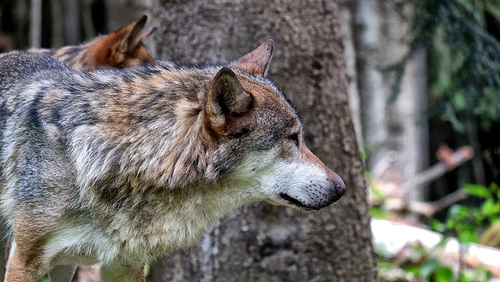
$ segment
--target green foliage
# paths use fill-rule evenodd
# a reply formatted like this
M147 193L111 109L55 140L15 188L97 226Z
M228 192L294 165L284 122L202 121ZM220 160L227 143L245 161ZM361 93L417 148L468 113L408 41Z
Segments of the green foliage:
M463 243L478 243L479 239L478 230L487 223L494 222L500 217L500 187L493 182L488 188L480 185L472 184L465 185L464 190L469 194L483 199L482 205L475 207L470 207L463 205L454 205L449 209L444 230L441 224L435 222L430 226L439 228L434 230L436 231L454 235Z
M500 216L500 187L493 183L488 187L472 184L468 184L463 188L469 195L481 198L482 204L476 206L454 205L449 209L446 220L444 222L437 220L431 220L429 224L431 229L444 235L442 240L436 247L437 249L444 247L448 239L452 237L456 237L462 245L464 252L467 252L468 243L478 243L479 232L487 223L496 221ZM416 256L410 261L401 262L397 261L391 261L389 257L389 253L384 246L376 246L376 250L380 258L379 268L381 268L381 275L382 277L392 269L397 268L404 272L400 277L421 279L417 281L461 281L465 282L474 281L489 281L491 277L491 273L485 269L477 268L471 271L456 274L449 268L443 265L440 261L435 258L429 257L428 251L420 245L410 246L411 250ZM385 281L394 281L388 279Z
M387 69L396 73L397 81L394 86L392 100L396 98L406 62L416 51L424 49L429 51L429 87L432 105L429 110L429 114L449 121L457 132L465 133L467 117L475 115L482 129L489 130L493 122L500 122L500 41L486 31L486 15L490 15L495 20L500 23L500 0L413 0L415 11L414 21L412 29L412 37L409 43L410 53L400 62Z
M376 202L383 202L386 200L386 196L380 189L380 188L373 184L370 180L371 180L371 176L369 172L365 170L364 173L364 177L368 184L368 188L369 192L371 195L370 197ZM369 208L369 212L372 217L379 219L387 219L389 216L389 212L380 207L371 205Z
M464 189L467 194L483 198L489 198L492 194L489 189L481 185L473 184L466 184L464 188Z
M487 187L474 184L466 184L463 189L470 195L483 199L482 205L470 207L465 205L454 205L450 208L445 222L441 222L437 220L433 220L430 225L431 229L442 234L456 236L466 249L468 243L478 243L479 239L479 230L488 223L496 221L500 215L500 187L494 183ZM459 281L481 281L478 277L484 277L482 281L489 281L491 273L480 269L476 269L472 280L468 277L462 274ZM458 281L457 278L449 280L449 275L445 269L436 267L435 271L433 271L436 281ZM440 277L438 280L438 274Z
M469 184L465 185L464 190L469 194L483 199L482 205L471 207L464 205L454 205L449 209L446 220L447 221L443 222L436 220L431 220L430 225L431 229L447 236L455 236L465 247L470 243L479 243L479 231L482 227L491 222L495 222L500 217L500 188L494 183L487 188L481 185Z
M479 267L475 269L461 273L455 273L448 267L442 264L438 259L429 257L427 252L424 248L417 244L409 247L416 255L412 260L404 261L392 260L382 252L380 252L380 248L375 248L379 256L378 265L381 281L424 281L447 282L453 281L468 282L483 282L490 281L491 277L491 272Z
M379 219L387 219L388 217L388 212L378 207L371 206L369 209L369 212L372 217Z
M439 266L439 262L437 259L433 258L431 259L429 259L424 262L419 270L418 274L419 278L428 280L431 276L437 269Z
M444 267L440 267L436 269L435 274L435 281L438 282L444 282L453 281L454 279L454 275L451 269Z

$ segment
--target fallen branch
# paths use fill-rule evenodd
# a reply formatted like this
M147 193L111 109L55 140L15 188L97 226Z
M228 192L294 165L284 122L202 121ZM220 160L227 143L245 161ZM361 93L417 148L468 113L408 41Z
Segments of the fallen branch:
M468 195L463 188L461 188L452 193L449 194L438 200L429 203L433 206L434 210L434 214L435 213L444 209L468 197Z
M446 154L447 150L442 147L438 151L437 155L440 156L441 161L437 163L431 167L417 174L410 182L411 187L415 187L421 185L425 185L429 183L443 175L447 172L451 170L469 160L473 157L473 151L472 147L468 146L462 146L457 151Z
M386 220L372 219L371 226L373 237L373 242L375 246L382 246L389 256L401 258L401 256L405 256L405 251L410 245L419 244L427 250L429 257L438 259L444 265L458 273L461 261L468 267L473 269L481 266L490 271L494 277L500 278L500 250L476 244L470 244L466 253L461 254L461 248L457 239L451 237L442 247L437 246L443 241L443 235L426 229L405 224L393 222Z
M397 198L385 199L383 202L383 208L388 211L406 211L417 214L420 214L427 217L430 217L436 213L468 197L468 194L462 189L458 190L440 199L432 202L405 201L402 199ZM370 204L373 205L377 203L371 202Z

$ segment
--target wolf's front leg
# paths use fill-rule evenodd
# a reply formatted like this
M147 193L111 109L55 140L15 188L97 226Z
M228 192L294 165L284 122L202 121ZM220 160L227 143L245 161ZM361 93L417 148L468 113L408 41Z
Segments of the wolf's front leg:
M20 281L27 282L36 282L41 281L44 274L37 266L40 262L37 262L36 258L31 258L24 253L16 244L14 240L10 249L10 253L6 269L5 280L3 281L10 282L16 282Z
M137 265L119 264L113 264L111 265L102 265L100 270L101 274L101 278L103 282L145 282L144 269L144 264Z

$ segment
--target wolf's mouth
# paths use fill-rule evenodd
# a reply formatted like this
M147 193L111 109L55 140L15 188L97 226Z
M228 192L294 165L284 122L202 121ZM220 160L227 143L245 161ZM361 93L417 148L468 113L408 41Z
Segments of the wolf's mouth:
M301 208L310 209L310 207L305 206L303 203L296 199L284 193L281 193L279 194L281 198L290 203Z

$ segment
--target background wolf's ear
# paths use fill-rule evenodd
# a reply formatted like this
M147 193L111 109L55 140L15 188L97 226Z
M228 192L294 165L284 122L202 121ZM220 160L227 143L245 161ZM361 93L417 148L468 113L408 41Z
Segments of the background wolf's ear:
M252 74L261 76L266 77L268 72L269 66L273 53L274 46L274 42L272 39L268 39L267 41L262 44L255 50L247 54L238 60L229 64L231 66Z
M252 118L245 114L253 108L254 97L243 89L235 74L231 69L224 66L216 75L210 87L205 108L205 116L212 131L220 135L229 135L241 133L244 130L248 130L251 124Z
M110 36L116 36L119 41L120 39L120 44L118 50L122 53L126 53L136 48L139 43L147 38L156 28L154 26L144 29L145 24L147 20L147 16L143 15L138 21L134 22L111 34Z

